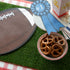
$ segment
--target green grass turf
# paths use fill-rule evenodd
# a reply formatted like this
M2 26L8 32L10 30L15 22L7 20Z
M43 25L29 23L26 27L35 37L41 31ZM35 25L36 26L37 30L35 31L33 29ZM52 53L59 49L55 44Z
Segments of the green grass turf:
M65 57L60 60L56 61L50 61L45 59L38 53L37 46L37 42L40 36L45 33L45 32L40 29L39 30L38 26L35 32L28 42L20 48L17 50L11 53L4 55L0 56L0 60L3 61L11 63L20 65L29 67L41 70L70 70L70 50L69 48L68 52ZM0 11L3 10L11 8L20 7L18 6L13 5L2 3L0 2ZM69 44L70 40L69 42L68 40L69 47L70 46L70 42Z

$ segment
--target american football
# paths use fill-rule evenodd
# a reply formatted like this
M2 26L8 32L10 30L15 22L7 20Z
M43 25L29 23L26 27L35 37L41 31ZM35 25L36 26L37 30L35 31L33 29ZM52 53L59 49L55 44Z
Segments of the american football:
M5 54L15 50L16 49L20 47L27 42L30 37L31 37L34 32L36 28L36 25L35 25L33 20L31 11L27 9L19 8L15 8L11 9L0 12L0 55L3 54Z

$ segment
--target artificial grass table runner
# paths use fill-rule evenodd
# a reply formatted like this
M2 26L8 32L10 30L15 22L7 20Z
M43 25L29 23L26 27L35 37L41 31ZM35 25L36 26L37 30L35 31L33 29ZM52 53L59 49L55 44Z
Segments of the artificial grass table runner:
M35 32L28 42L20 48L19 49L15 51L5 55L1 55L0 57L0 61L3 61L15 64L25 66L32 68L38 69L41 70L69 70L70 68L70 49L68 49L68 52L65 57L60 60L56 61L50 61L45 59L38 53L37 46L37 42L40 36L45 33L45 32L40 29L39 30L38 26ZM11 8L15 8L20 6L17 6L13 5L0 2L0 11ZM70 42L68 39L68 44L70 48Z

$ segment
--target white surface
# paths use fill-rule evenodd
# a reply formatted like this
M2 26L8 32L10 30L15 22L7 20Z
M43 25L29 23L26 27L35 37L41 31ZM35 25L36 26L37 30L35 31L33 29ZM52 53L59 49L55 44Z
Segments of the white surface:
M4 67L5 62L4 64L4 62L0 62L0 67Z
M37 26L40 28L44 30L46 30L40 17L38 16L33 15L33 19Z
M9 64L7 68L10 69L14 70L13 69L14 65L10 64Z
M29 70L33 70L31 69L26 69Z
M10 1L8 0L3 1L7 3Z
M23 68L19 66L18 65L17 70L23 70Z
M16 5L18 2L19 1L12 1L12 4Z

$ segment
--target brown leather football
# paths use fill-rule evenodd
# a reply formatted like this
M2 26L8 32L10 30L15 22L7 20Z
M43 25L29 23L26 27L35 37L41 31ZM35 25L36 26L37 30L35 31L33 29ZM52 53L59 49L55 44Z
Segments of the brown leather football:
M36 28L36 25L35 25L33 20L31 11L27 9L21 8L13 8L15 9L11 9L0 12L0 55L3 54L9 53L9 52L13 51L18 48L22 46L20 45L22 45L27 42L27 41L32 35Z

